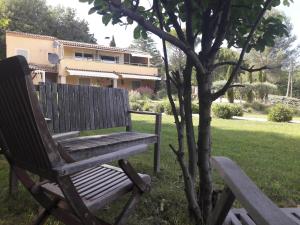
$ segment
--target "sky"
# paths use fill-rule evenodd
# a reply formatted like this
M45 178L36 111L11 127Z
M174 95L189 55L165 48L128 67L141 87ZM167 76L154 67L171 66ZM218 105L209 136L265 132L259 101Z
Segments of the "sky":
M98 41L98 44L103 44L105 45L109 43L109 40L105 37L110 37L110 38L114 35L116 43L118 47L128 47L133 39L133 32L134 26L126 26L128 27L116 25L114 26L110 25L106 26L102 24L101 17L97 14L88 15L88 12L91 7L88 3L82 3L77 0L46 0L48 4L53 6L62 5L68 7L75 8L77 12L78 17L87 20L89 24L90 32L94 33L95 37ZM294 0L294 3L291 4L290 7L280 6L277 8L285 12L286 15L290 18L294 28L293 32L297 37L297 44L300 44L300 0ZM153 38L158 42L159 42L159 38Z

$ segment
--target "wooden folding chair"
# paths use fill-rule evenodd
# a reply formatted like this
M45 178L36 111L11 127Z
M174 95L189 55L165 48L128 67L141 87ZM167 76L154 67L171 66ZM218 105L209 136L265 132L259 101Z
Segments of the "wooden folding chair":
M66 224L75 225L79 224L92 225L103 225L110 224L96 217L96 212L104 206L127 193L132 194L120 215L117 218L114 224L123 224L143 193L149 190L150 184L150 176L141 174L137 174L128 162L122 159L148 146L141 144L114 152L75 162L52 138L38 104L38 100L34 90L27 62L24 57L17 56L0 61L0 144L5 156L17 177L41 206L41 211L33 224L44 224L50 214ZM119 160L119 164L122 169L102 164L114 160ZM36 182L31 178L30 173L39 176L43 181Z

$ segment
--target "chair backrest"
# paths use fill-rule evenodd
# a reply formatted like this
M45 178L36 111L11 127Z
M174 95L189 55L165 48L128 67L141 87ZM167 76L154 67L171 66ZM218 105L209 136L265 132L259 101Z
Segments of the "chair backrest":
M44 177L52 176L51 173L51 167L61 164L61 159L54 142L49 132L43 115L40 109L37 97L34 91L34 86L33 86L29 68L25 58L21 56L16 56L4 60L0 62L0 131L1 146L6 152L10 162L19 167Z

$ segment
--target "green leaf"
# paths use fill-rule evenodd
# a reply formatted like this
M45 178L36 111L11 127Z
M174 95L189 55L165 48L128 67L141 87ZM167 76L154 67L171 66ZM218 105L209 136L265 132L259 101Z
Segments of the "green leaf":
M139 26L137 26L134 30L134 39L139 39L141 35L141 30Z
M96 7L93 7L89 10L88 14L90 15L96 12L99 8L98 6L94 6Z
M105 25L109 25L107 24L111 21L112 17L111 14L106 14L102 16L102 21Z

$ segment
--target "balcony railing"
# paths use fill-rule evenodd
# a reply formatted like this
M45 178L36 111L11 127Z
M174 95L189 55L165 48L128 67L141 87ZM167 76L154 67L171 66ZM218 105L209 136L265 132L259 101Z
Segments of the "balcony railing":
M112 64L129 65L135 66L148 67L154 67L156 66L140 63L128 62L120 63L120 61L111 61L99 59L91 58L87 58L81 57L83 58L75 57L64 57L64 59L71 59L81 61L88 61L86 62L90 61L103 63Z

